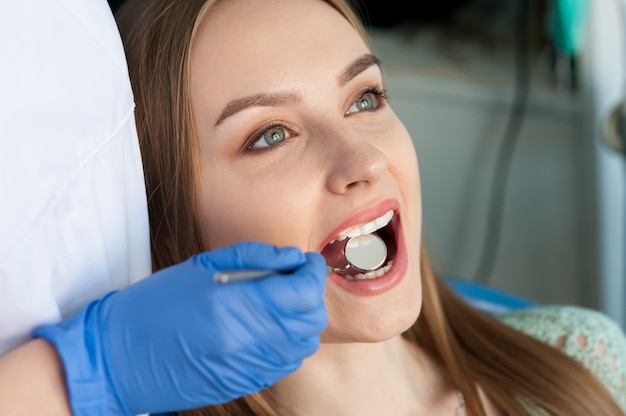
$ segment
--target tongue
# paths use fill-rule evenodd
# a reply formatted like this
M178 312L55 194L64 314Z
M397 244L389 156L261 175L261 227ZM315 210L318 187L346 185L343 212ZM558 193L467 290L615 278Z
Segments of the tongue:
M332 244L329 244L325 246L321 253L324 258L325 258L327 265L333 268L342 268L348 264L345 255L345 248L347 243L349 239L345 239L342 241L337 241Z

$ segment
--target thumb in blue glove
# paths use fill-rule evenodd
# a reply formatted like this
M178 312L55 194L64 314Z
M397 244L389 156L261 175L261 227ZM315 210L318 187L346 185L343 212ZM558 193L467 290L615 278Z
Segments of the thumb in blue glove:
M226 402L269 386L292 372L319 347L319 333L327 326L327 316L323 298L326 273L323 257L316 253L303 253L297 248L281 248L261 243L247 242L197 255L178 265L164 269L137 283L93 302L65 322L38 329L34 335L46 338L56 347L63 360L73 412L78 415L132 414L173 411ZM246 268L293 270L292 274L271 276L262 280L219 285L212 280L215 271Z

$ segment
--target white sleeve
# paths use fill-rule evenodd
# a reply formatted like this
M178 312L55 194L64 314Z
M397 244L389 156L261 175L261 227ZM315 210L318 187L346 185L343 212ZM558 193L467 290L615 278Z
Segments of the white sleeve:
M4 3L0 17L0 355L28 339L33 328L41 324L56 322L67 317L89 301L150 274L149 239L145 188L133 112L134 103L120 37L106 0L18 0Z

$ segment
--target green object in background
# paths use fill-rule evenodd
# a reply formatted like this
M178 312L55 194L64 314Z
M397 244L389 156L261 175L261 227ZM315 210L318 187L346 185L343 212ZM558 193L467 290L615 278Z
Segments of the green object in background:
M571 56L578 56L583 49L590 8L590 0L551 0L549 4L549 9L546 23L547 27L547 34L552 41L556 49Z

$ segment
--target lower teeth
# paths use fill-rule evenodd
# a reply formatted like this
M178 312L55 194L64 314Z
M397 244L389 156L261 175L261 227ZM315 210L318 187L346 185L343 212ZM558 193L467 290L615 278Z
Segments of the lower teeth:
M375 270L364 273L359 273L353 276L351 275L345 275L344 278L351 281L356 280L365 280L374 279L380 277L386 273L392 267L393 261L389 261L385 266Z

